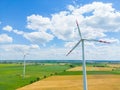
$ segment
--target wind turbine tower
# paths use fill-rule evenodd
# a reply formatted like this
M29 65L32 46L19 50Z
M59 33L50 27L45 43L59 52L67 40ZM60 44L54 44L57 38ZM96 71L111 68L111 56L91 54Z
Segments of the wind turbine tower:
M29 53L24 53L23 58L24 63L23 70L23 78L25 78L26 70L26 57L28 54Z
M80 30L79 25L76 19L76 22L79 34L80 38L80 39L76 45L68 52L66 56L68 56L81 42L82 46L82 56L83 66L82 64L83 68L83 88L84 90L88 90L87 83L87 78L86 67L86 63L84 49L84 42L87 41L92 41L104 43L111 43L109 42L100 40L90 39L86 39L82 38L82 35Z

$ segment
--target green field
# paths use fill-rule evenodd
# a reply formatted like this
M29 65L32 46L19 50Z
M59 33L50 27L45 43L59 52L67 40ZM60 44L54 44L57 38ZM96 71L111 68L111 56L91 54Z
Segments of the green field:
M21 64L0 64L0 90L15 90L15 89L26 85L32 83L36 81L47 77L58 73L62 72L67 69L71 67L68 65L53 64L51 65L47 64L49 65L45 64L39 64L27 65L26 68L26 75L24 79L22 75L23 71L23 65Z

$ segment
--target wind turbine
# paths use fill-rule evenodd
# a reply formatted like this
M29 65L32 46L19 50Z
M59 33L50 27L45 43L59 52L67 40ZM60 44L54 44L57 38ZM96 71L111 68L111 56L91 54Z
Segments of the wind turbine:
M87 82L86 69L86 63L84 49L84 42L87 41L92 41L104 43L111 43L109 42L100 40L90 39L86 39L82 38L82 35L80 30L79 25L76 19L76 22L79 34L80 38L80 39L74 47L68 52L66 56L68 56L81 42L82 46L82 54L83 66L82 64L83 68L83 80L84 90L88 90L87 86Z
M29 53L24 53L23 58L24 63L23 72L23 78L25 78L26 66L26 59L25 59L28 54Z

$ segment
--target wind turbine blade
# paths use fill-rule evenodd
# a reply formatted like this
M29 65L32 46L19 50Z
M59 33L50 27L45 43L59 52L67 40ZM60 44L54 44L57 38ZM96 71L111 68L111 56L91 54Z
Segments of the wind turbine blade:
M79 25L77 19L76 22L79 34L81 39L82 39L81 31L80 30Z
M89 39L84 39L87 41L93 41L97 42L110 44L111 43L103 40Z
M106 43L110 44L110 42L105 41L101 40L97 40L102 43Z
M66 56L67 56L78 46L81 41L81 39L72 49L68 52Z

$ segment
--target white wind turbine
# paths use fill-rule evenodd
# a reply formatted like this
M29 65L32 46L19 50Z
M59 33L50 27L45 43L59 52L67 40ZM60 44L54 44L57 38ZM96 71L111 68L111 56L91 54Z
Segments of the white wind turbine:
M28 53L24 53L23 58L24 63L23 72L23 78L25 78L26 70L26 59L25 59L27 55L30 55Z
M23 72L22 75L23 73L22 77L25 78L26 68L26 56L30 54L29 53L24 51L23 50L19 48L16 48L14 49L23 54L23 60L22 58L23 62Z
M76 22L78 30L80 37L80 39L76 45L68 52L66 56L68 56L81 42L82 46L82 53L83 67L83 80L84 90L88 90L87 86L87 82L86 69L86 64L84 50L84 42L87 41L92 41L104 43L109 43L111 42L102 41L102 40L88 39L83 39L82 36L79 26L77 20L76 21Z

